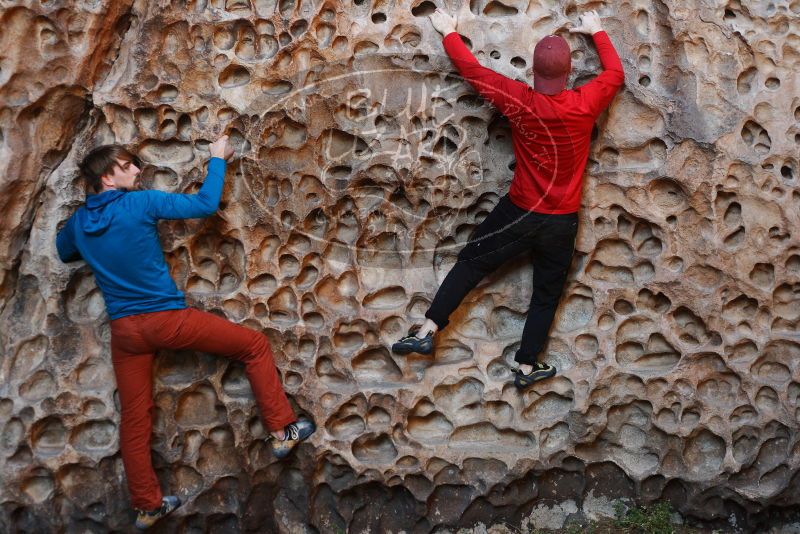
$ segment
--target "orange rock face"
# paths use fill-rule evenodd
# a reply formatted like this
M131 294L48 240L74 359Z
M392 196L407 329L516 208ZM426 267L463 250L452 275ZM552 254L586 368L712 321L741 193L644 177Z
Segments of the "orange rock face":
M641 1L601 6L604 25L623 58L627 85L599 121L585 180L578 249L545 358L560 374L522 394L508 384L535 274L524 256L504 267L468 295L430 357L392 355L387 347L422 316L468 235L508 189L514 165L508 122L456 75L427 17L435 2L247 0L6 2L0 9L0 379L0 531L99 531L126 528L131 519L118 448L118 413L103 300L86 265L62 265L54 250L55 231L85 198L75 163L93 146L114 141L139 152L144 162L143 187L193 192L203 178L208 142L227 131L237 150L218 215L207 219L162 223L163 245L175 278L194 304L269 335L294 405L316 418L320 431L288 461L278 463L270 454L242 367L201 353L163 353L156 364L154 461L164 487L189 501L170 521L170 527L228 532L421 532L501 521L555 529L569 519L610 514L612 500L670 501L677 510L698 520L758 527L797 502L800 400L800 269L798 161L800 142L800 2ZM568 29L584 8L553 1L447 1L480 62L504 74L530 83L532 50L538 38ZM564 33L574 49L571 85L580 85L599 72L598 57L585 37Z

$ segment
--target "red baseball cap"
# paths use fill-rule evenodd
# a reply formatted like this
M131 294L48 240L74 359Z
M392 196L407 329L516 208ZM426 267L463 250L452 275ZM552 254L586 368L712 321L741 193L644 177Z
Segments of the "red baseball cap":
M565 88L567 79L571 71L571 52L568 42L562 37L555 35L549 35L540 40L535 47L533 57L534 90L543 94L552 95L559 93Z

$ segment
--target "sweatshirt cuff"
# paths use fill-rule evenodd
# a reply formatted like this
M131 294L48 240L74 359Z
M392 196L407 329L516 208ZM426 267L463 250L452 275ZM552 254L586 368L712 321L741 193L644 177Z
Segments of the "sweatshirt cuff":
M443 41L450 40L452 40L453 36L460 37L457 31L452 31L444 36Z
M208 167L208 171L215 170L224 170L226 167L226 161L222 158L217 157L213 157L209 160Z

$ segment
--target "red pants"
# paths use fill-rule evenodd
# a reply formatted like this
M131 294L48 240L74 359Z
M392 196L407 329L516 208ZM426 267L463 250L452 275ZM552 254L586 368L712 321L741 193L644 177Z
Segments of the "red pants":
M182 309L133 315L111 321L111 349L121 408L120 447L133 507L148 510L160 507L162 495L151 461L150 448L153 408L152 390L153 384L152 366L156 351L160 349L190 349L217 354L244 362L247 375L265 426L270 431L279 430L297 419L283 390L268 340L263 334L235 324L212 314L191 308Z

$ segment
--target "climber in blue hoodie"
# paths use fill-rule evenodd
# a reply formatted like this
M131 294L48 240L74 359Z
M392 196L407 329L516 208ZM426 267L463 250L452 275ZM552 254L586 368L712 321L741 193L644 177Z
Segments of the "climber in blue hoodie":
M56 242L59 255L64 262L83 259L91 265L98 286L102 291L109 317L113 320L134 314L186 308L184 294L178 290L168 270L157 234L156 222L160 219L178 219L207 217L215 213L221 196L226 165L225 160L219 157L212 157L209 162L207 178L196 195L177 195L155 190L133 192L139 172L138 162L133 155L125 153L123 148L111 145L98 148L108 153L99 164L120 160L117 173L100 179L114 183L108 185L102 183L98 194L87 196L85 206L78 209L58 233ZM98 154L92 153L84 161L82 171L85 176L95 175L87 166L99 159Z
M268 340L262 333L237 325L210 313L187 307L184 296L172 279L161 248L157 230L157 220L208 217L216 212L221 197L227 158L232 154L227 145L227 135L208 146L211 156L205 181L197 194L174 194L154 190L134 191L140 170L137 157L119 145L107 145L94 149L81 161L80 170L94 194L68 219L56 238L58 256L65 262L85 260L94 273L97 285L102 292L111 322L111 352L120 403L120 450L133 506L137 511L136 527L140 529L148 528L181 504L177 496L163 496L149 456L153 408L153 361L158 349L193 350L218 354L242 361L265 427L270 434L269 445L276 457L282 458L315 431L314 422L305 417L297 418L283 390Z

